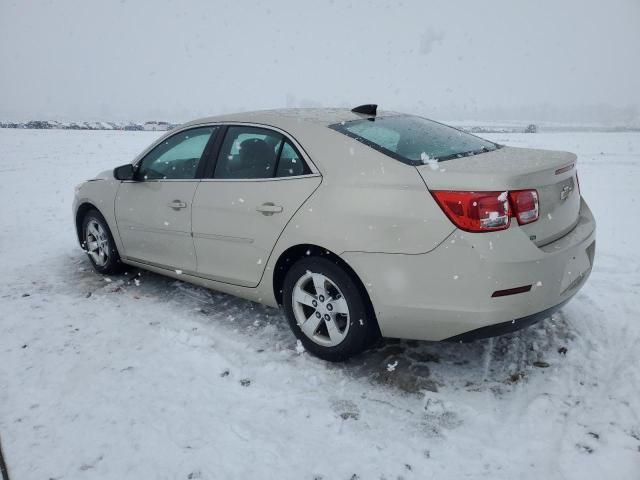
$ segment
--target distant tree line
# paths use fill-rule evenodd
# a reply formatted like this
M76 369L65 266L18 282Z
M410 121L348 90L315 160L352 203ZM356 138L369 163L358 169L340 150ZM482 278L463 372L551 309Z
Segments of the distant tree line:
M115 130L138 131L148 130L153 131L160 131L171 130L178 125L162 121L152 121L143 123L131 122L124 123L112 122L64 122L48 120L33 120L26 122L0 122L0 128L33 129L55 129L78 130Z

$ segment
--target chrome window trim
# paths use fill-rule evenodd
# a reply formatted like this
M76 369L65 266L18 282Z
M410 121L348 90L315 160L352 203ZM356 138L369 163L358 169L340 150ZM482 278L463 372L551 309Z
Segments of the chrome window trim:
M212 178L192 179L154 179L142 181L122 181L121 183L179 182L187 182L214 181L218 182L223 181L239 181L243 182L254 181L268 181L307 178L312 177L323 176L304 148L291 134L280 128L272 125L252 122L230 121L221 121L217 122L206 122L179 127L169 131L136 157L131 163L136 167L148 153L167 139L175 135L191 129L213 126L223 127L228 126L247 126L271 130L281 134L294 145L297 150L302 156L311 171L311 174L283 177L276 177L257 179L216 179Z
M139 183L176 182L258 182L281 181L294 180L308 178L322 177L322 175L318 173L312 173L310 174L293 176L283 177L257 178L251 179L215 179L211 178L203 179L152 179L143 181L125 180L121 181L121 183L134 183L141 184Z
M199 182L202 180L200 179L148 179L144 180L122 180L121 183L135 183L139 184L146 183L169 182Z
M261 182L282 181L309 178L317 177L321 177L321 174L317 173L311 173L311 174L283 177L256 178L238 179L221 179L209 178L199 180L202 182Z

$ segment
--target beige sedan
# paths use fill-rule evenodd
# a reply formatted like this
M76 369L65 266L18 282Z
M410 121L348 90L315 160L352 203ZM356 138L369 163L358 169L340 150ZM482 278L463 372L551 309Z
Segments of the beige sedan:
M101 174L77 187L73 209L78 238L96 271L110 275L128 264L273 306L282 306L292 329L307 349L325 360L339 361L360 352L379 336L432 340L470 340L511 331L546 317L576 294L591 272L595 249L595 221L579 190L575 154L505 147L424 118L391 112L378 112L374 104L352 109L301 109L254 112L195 120L169 132L128 164Z

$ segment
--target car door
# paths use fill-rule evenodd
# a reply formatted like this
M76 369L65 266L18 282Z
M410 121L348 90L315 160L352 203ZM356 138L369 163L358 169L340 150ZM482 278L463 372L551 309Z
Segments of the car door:
M287 223L296 211L320 184L321 176L311 168L292 139L280 132L271 129L245 125L227 126L210 174L211 178L204 179L199 183L193 202L192 226L194 243L198 261L197 271L199 275L219 281L244 286L257 286L262 276L266 263L277 240Z
M191 229L192 202L203 166L203 159L208 151L207 146L212 144L219 126L208 126L183 130L169 137L156 146L136 164L135 181L123 181L116 194L115 209L118 231L124 247L124 256L131 260L187 272L196 272L196 261Z

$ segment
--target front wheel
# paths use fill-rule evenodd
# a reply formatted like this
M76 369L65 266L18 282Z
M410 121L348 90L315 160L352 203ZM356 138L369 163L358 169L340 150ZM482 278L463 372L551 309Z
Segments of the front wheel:
M283 301L285 313L291 328L306 350L325 360L332 361L342 361L363 351L376 331L375 319L369 312L368 305L355 281L343 268L327 259L318 257L308 257L296 262L287 273L283 287Z
M105 219L97 210L89 210L84 218L82 225L83 243L82 245L86 252L93 267L98 273L105 274L113 274L122 271L122 264L112 235Z

